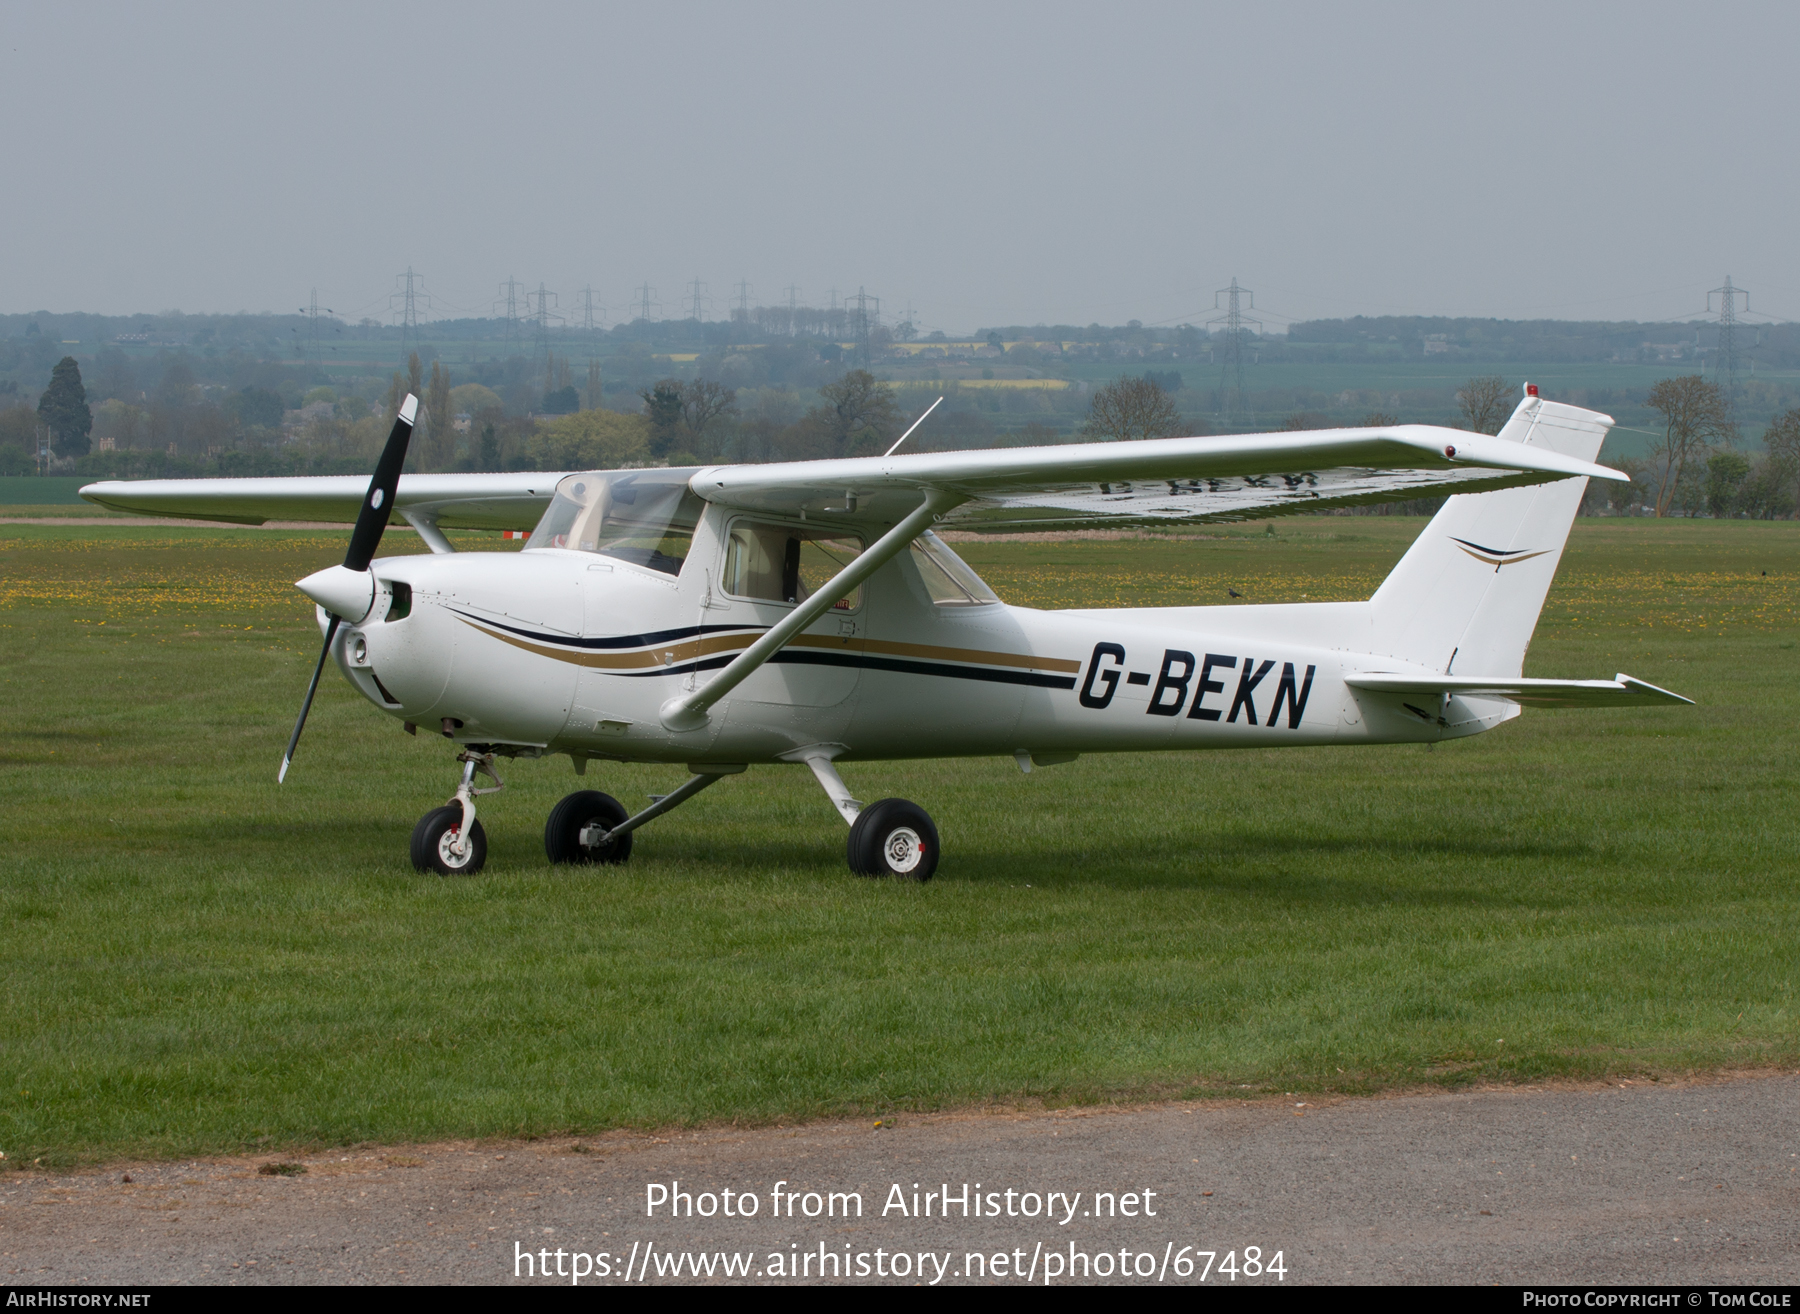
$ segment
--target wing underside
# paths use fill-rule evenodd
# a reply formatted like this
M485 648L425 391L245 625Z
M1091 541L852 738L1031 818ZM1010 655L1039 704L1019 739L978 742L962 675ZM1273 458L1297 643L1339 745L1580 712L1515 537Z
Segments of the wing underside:
M1541 481L1535 473L1472 469L1432 471L1340 468L1269 475L1101 482L1054 488L1024 496L977 498L951 512L945 521L958 527L996 532L1103 526L1118 527L1179 521L1210 522L1259 519L1291 514L1310 514L1343 507L1458 493L1487 491Z
M891 525L934 490L964 499L944 520L960 527L1000 531L1170 522L1253 519L1434 495L1481 492L1577 477L1623 479L1619 472L1521 442L1429 426L1170 439L708 468L694 474L693 488L708 500L744 510ZM1583 427L1606 428L1610 417L1532 399L1529 405Z

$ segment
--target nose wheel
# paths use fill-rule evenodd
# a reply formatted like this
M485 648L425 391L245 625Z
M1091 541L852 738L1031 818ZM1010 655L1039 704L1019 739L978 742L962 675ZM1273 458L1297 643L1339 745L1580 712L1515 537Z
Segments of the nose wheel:
M416 826L411 839L411 858L417 870L446 876L471 875L483 869L487 854L487 842L481 821L472 820L465 840L463 833L464 811L458 803L435 809L425 815Z
M505 787L494 768L495 753L472 747L457 755L464 768L458 789L449 804L426 813L414 829L409 853L417 871L442 875L471 875L483 869L487 854L487 842L482 824L475 818L475 797L498 792ZM474 782L478 772L494 780L492 787L477 787Z
M930 880L938 862L939 840L934 824L924 809L905 799L891 798L878 801L860 810L848 837L847 856L850 869L860 875L873 877L888 876L922 882Z

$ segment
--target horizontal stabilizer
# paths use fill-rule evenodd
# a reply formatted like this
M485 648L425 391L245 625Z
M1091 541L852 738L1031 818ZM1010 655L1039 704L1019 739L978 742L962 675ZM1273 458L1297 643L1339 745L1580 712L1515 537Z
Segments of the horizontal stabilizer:
M1372 692L1421 695L1455 695L1501 698L1526 706L1558 708L1693 704L1692 700L1621 673L1613 680L1560 680L1513 677L1486 677L1369 673L1349 673L1344 680L1351 687Z

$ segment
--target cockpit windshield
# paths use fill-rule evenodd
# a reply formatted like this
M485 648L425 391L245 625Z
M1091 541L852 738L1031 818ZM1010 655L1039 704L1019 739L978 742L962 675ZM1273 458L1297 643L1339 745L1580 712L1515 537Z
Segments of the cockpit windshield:
M705 502L688 487L694 468L572 474L559 481L551 503L523 550L559 548L589 552L618 559L671 575L679 575Z

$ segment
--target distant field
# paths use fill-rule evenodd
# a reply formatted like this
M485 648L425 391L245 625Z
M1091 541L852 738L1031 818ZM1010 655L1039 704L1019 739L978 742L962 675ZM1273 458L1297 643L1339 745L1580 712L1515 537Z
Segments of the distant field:
M671 769L595 768L579 782L565 760L503 767L511 788L486 804L489 869L467 881L417 876L405 858L412 823L451 789L453 765L442 741L407 736L329 676L286 787L273 776L318 640L292 579L341 558L343 534L0 524L0 764L3 792L0 1138L6 1166L105 1157L882 1111L1019 1100L1061 1103L1147 1096L1376 1089L1800 1062L1800 845L1794 822L1800 755L1800 524L1581 521L1528 660L1527 674L1601 677L1622 670L1698 698L1694 709L1529 713L1491 734L1442 746L1091 757L1022 777L1010 760L851 765L844 773L861 798L905 795L933 811L947 846L937 880L921 888L848 876L842 825L805 771L757 767L644 830L623 872L551 870L539 841L547 809L579 783L635 801L676 781ZM1366 596L1423 522L1364 517L1285 521L1182 539L958 544L1008 600L1051 606L1225 601L1228 585L1252 602Z
M13 505L59 505L95 508L81 500L78 494L79 488L93 480L87 478L60 476L0 476L0 512Z

